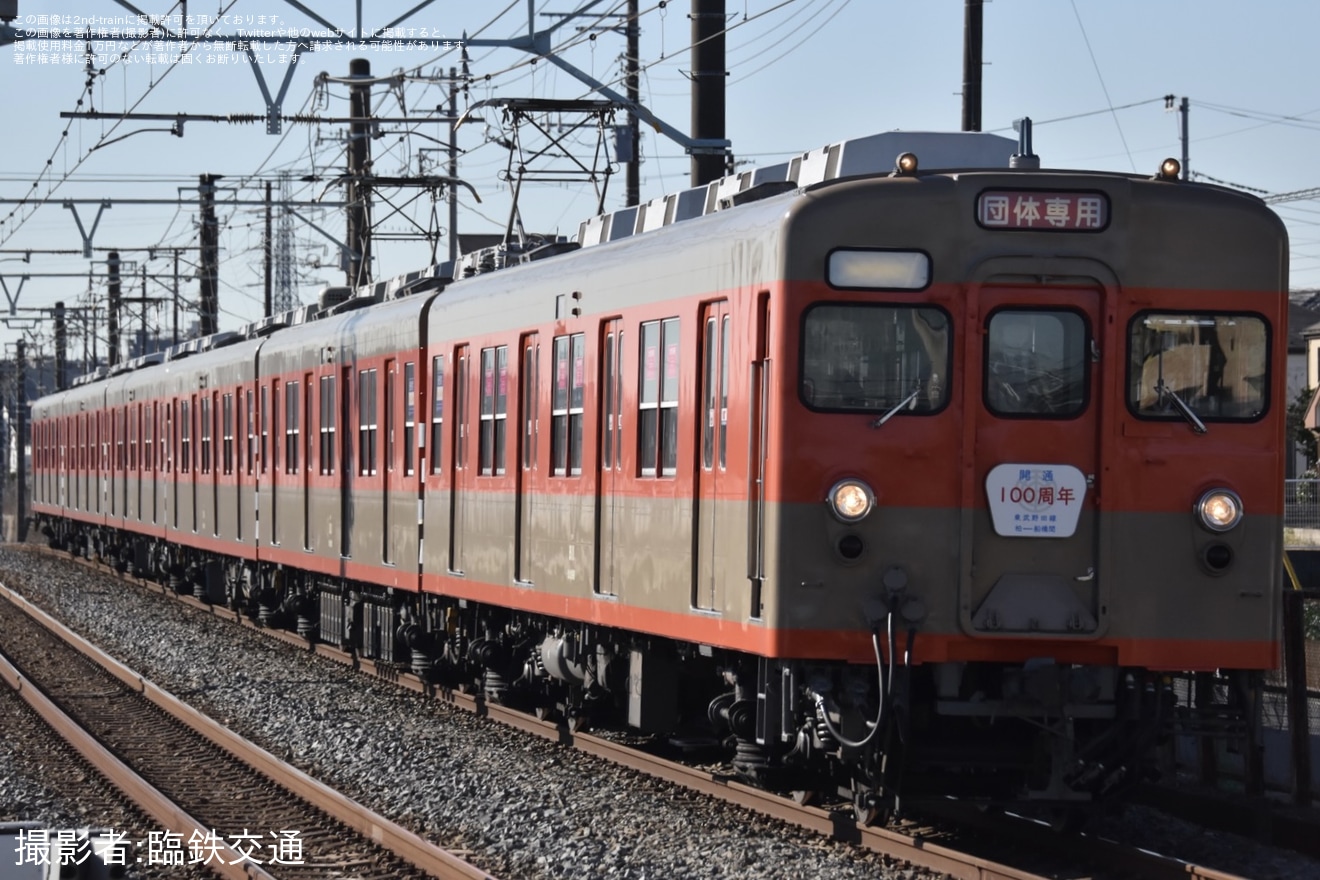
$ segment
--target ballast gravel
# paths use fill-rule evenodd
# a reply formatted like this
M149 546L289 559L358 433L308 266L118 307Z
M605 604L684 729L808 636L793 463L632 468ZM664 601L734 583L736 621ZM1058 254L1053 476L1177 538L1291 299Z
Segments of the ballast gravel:
M475 717L463 711L389 686L217 619L201 615L102 574L75 568L68 562L9 546L0 548L0 579L176 696L318 778L502 878L813 878L923 880L939 876L893 863L860 848L834 842ZM22 787L32 775L8 777L0 770L4 786Z

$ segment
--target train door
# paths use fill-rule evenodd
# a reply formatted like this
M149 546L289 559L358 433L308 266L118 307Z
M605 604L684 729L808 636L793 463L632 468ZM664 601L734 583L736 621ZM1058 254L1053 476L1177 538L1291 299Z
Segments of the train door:
M969 381L964 393L969 422L963 451L975 464L964 479L961 617L964 630L977 635L1099 637L1105 603L1097 589L1099 437L1101 410L1100 358L1122 356L1102 349L1104 293L1096 283L1079 283L1047 287L989 282L974 290L968 316L968 376L981 375L981 382Z
M344 366L341 373L339 410L340 414L340 459L337 484L339 488L339 514L340 558L350 558L352 549L351 535L352 501L351 489L355 472L352 453L353 441L352 396L355 385L352 366Z
M455 399L453 428L451 480L450 511L449 571L458 574L463 573L463 535L465 523L465 511L472 489L471 483L472 471L467 453L469 433L468 416L470 358L469 347L465 345L456 347L453 360Z
M381 506L381 561L389 566L395 563L391 535L391 498L397 486L398 472L395 462L396 448L396 415L399 410L396 399L397 387L397 360L388 358L385 362L384 375L383 438L384 453Z
M311 518L311 510L312 474L314 437L318 433L313 422L313 416L316 381L314 374L304 373L302 409L302 430L298 440L302 448L302 519L303 549L310 550L314 547Z
M721 529L722 512L719 494L722 482L727 480L728 455L727 430L730 324L727 302L722 301L705 306L701 328L700 455L696 478L696 528L697 561L691 599L692 607L710 611L723 611L722 571L728 568L723 558L731 543Z
M601 372L598 386L600 422L602 434L599 462L597 528L596 593L608 596L618 596L619 577L617 551L619 540L620 501L619 490L622 479L622 458L623 324L619 318L604 321L599 360Z
M515 502L517 508L515 540L516 546L514 578L519 583L532 584L533 508L538 488L536 484L538 443L540 382L539 378L540 356L538 334L523 335L521 347L522 359L520 371L519 415L520 421L519 456Z

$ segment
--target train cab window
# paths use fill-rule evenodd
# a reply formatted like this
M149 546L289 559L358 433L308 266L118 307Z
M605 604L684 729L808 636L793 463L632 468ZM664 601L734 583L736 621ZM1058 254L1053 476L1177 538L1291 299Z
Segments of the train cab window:
M1129 324L1127 394L1129 409L1140 418L1178 420L1251 421L1262 417L1268 408L1269 369L1269 333L1263 317L1249 314L1142 312Z
M1089 357L1087 325L1081 313L1060 309L1002 309L992 313L987 321L984 378L985 404L995 415L1055 418L1067 418L1079 414L1086 406Z
M435 356L432 362L431 433L429 456L431 473L437 474L442 472L442 451L444 408L444 388L445 366L443 356Z
M812 410L885 414L928 415L943 408L948 403L950 362L952 349L951 324L948 314L937 307L866 304L821 304L811 308L804 314L799 392L802 401Z
M638 456L641 476L673 476L677 471L678 399L680 352L680 334L679 319L672 318L662 321L646 322L641 325L641 351L638 432Z

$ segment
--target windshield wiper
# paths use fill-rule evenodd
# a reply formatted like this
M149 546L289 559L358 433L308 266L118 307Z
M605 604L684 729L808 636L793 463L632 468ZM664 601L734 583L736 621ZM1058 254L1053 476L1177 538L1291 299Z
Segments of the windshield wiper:
M1158 382L1154 387L1158 400L1162 401L1166 395L1171 400L1178 411L1191 426L1194 432L1200 434L1207 434L1207 428L1205 424L1187 404L1170 388L1166 385L1161 375Z
M922 391L919 382L918 387L914 389L912 393L905 398L884 414L871 423L871 428L878 428L883 425L895 415L899 411L913 402Z

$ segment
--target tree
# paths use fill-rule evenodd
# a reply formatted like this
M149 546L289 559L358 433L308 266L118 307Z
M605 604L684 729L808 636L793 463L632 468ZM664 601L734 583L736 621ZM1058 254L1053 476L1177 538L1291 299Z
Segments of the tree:
M1316 392L1315 387L1302 390L1287 409L1287 438L1304 454L1307 464L1307 475L1314 476L1317 460L1317 440L1316 433L1304 425L1304 418L1313 396Z

